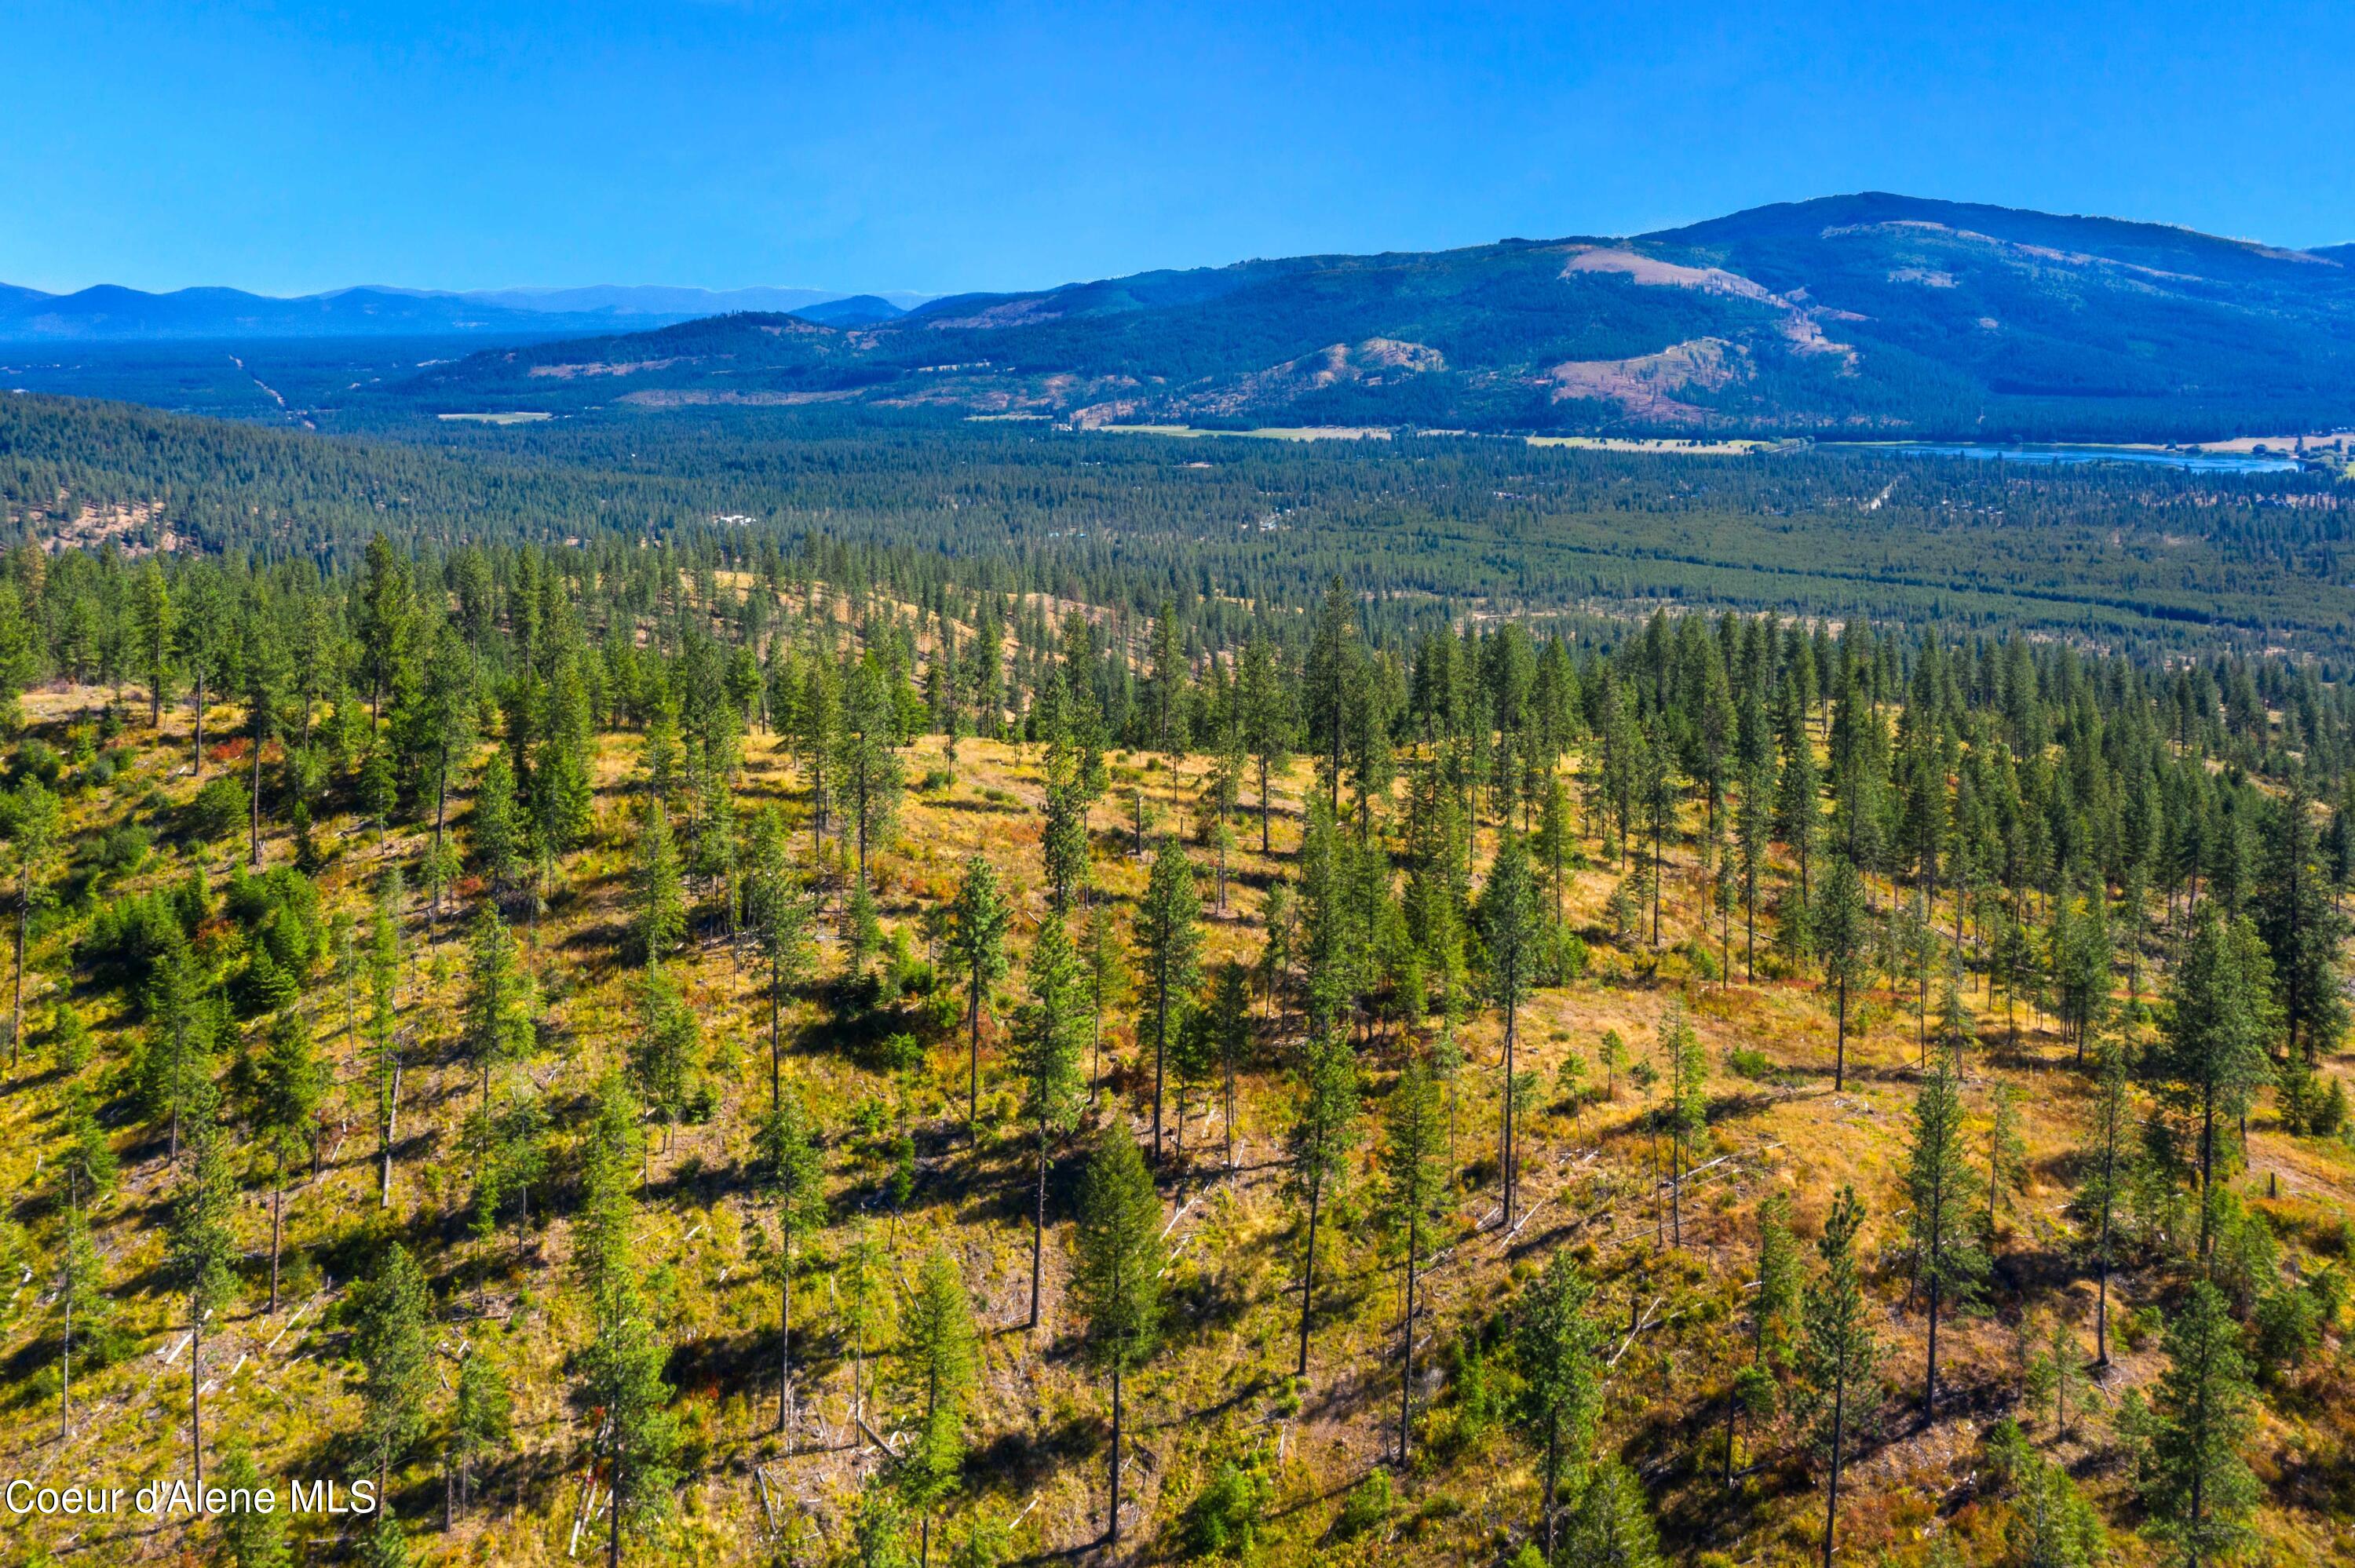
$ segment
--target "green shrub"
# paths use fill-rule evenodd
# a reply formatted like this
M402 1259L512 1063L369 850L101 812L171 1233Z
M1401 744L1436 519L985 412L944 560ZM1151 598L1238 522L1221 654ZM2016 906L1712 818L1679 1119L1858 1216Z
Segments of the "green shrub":
M223 774L216 777L201 787L184 812L183 824L186 836L194 842L212 842L250 823L250 799L243 782L234 776Z
M1774 1071L1774 1063L1762 1052L1753 1047L1736 1046L1728 1051L1725 1058L1727 1068L1736 1075L1745 1079L1762 1081L1771 1077Z
M1184 1547L1189 1557L1243 1556L1250 1552L1263 1520L1264 1509L1273 1489L1255 1461L1247 1465L1230 1459L1222 1463L1187 1511L1184 1532Z
M1354 1540L1386 1525L1393 1510L1394 1501L1390 1476L1386 1470L1377 1469L1366 1476L1348 1495L1333 1525L1333 1535L1341 1540Z

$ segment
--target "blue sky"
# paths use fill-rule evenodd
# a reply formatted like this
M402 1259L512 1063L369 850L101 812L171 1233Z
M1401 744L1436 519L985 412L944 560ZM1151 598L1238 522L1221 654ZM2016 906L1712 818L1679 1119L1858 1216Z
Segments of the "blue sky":
M1772 201L1865 188L2147 218L2300 246L2355 239L2355 63L2344 3L2210 5L800 5L749 0L368 5L10 1L0 12L11 99L0 141L0 280L55 290L109 281L154 289L217 282L283 294L363 281L452 288L628 282L948 291L1021 287L1254 256L1443 247L1507 237L1642 231Z

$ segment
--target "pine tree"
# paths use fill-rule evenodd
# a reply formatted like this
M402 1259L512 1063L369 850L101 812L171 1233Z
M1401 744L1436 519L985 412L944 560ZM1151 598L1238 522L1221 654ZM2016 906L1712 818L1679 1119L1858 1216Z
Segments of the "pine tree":
M1354 1054L1338 1032L1327 1031L1309 1037L1299 1070L1301 1091L1287 1140L1288 1166L1284 1186L1289 1196L1305 1204L1306 1218L1301 1276L1302 1306L1295 1377L1305 1380L1315 1296L1317 1231L1324 1201L1347 1171L1348 1156L1359 1135L1359 1091Z
M1870 1325L1872 1309L1864 1289L1857 1241L1864 1213L1851 1188L1843 1190L1834 1203L1817 1247L1824 1266L1821 1277L1806 1287L1803 1303L1805 1330L1799 1367L1806 1393L1806 1408L1816 1419L1817 1443L1830 1465L1822 1562L1829 1568L1834 1554L1840 1479L1854 1411L1870 1414L1877 1393L1876 1370L1881 1351Z
M1674 1244L1681 1247L1681 1190L1685 1173L1692 1166L1695 1146L1706 1137L1706 1061L1698 1036L1681 1000L1672 999L1664 1012L1658 1029L1658 1049L1668 1094L1661 1112L1670 1138L1670 1167L1668 1177Z
M1241 965L1231 961L1220 965L1206 1013L1223 1084L1222 1128L1225 1140L1225 1164L1231 1171L1235 1166L1235 1139L1239 1116L1238 1080L1251 1046L1249 976Z
M461 1050L476 1080L477 1107L471 1134L476 1158L475 1175L478 1211L486 1214L496 1207L498 1170L495 1153L493 1096L496 1073L527 1054L535 1035L529 984L522 972L513 938L493 906L486 902L478 912L472 939L461 1036Z
M202 1361L204 1329L211 1314L229 1302L235 1291L233 1266L238 1252L232 1224L236 1204L223 1132L216 1123L216 1097L208 1081L201 1080L183 1110L182 1123L190 1156L172 1200L168 1248L171 1277L186 1303L190 1331L189 1380L192 1489L201 1494L203 1482Z
M354 1286L352 1352L362 1366L362 1444L377 1482L377 1492L389 1512L388 1483L390 1471L402 1463L426 1428L428 1394L434 1380L429 1335L429 1298L423 1273L407 1249L395 1243L372 1272Z
M1660 1563L1657 1531L1640 1484L1625 1466L1614 1458L1597 1465L1582 1487L1569 1519L1564 1545L1565 1560L1579 1564L1609 1564L1613 1568L1657 1568Z
M514 768L503 748L492 750L477 779L469 829L472 864L496 893L504 891L514 884L524 857L524 823L517 808Z
M1905 1180L1912 1208L1910 1217L1915 1286L1927 1291L1928 1333L1923 1402L1925 1421L1934 1414L1938 1336L1942 1310L1966 1308L1977 1298L1988 1264L1977 1245L1972 1175L1966 1153L1961 1096L1953 1064L1942 1052L1917 1094Z
M812 962L811 903L790 869L783 816L772 803L755 816L750 838L745 906L746 926L767 968L772 1106L782 1103L782 1016L786 995L807 979Z
M251 1501L268 1486L249 1448L241 1441L228 1450L217 1475L218 1486L229 1500L220 1514L218 1533L220 1554L232 1568L292 1568L293 1559L288 1540L284 1515L276 1509L253 1506Z
M1284 680L1279 654L1264 637L1254 637L1245 644L1239 669L1237 699L1241 713L1243 743L1256 769L1258 810L1262 827L1262 854L1270 854L1271 778L1288 769L1293 729L1291 691Z
M643 1106L665 1122L666 1151L694 1088L702 1042L698 1014L688 1006L677 977L655 969L639 977L635 1025L626 1051L633 1090Z
M14 852L16 914L14 944L13 987L10 1030L10 1069L15 1072L21 1061L27 943L29 926L37 911L47 906L54 895L49 885L61 824L60 802L35 777L24 779L5 814L5 832Z
M658 798L648 804L633 866L634 936L639 959L650 969L659 969L664 959L685 938L687 923L681 865L665 808Z
M2117 1202L2125 1188L2132 1151L2127 1141L2135 1133L2136 1122L2125 1054L2117 1043L2105 1042L2097 1053L2097 1084L2087 1142L2079 1160L2085 1175L2077 1195L2076 1208L2090 1229L2097 1282L2095 1318L2096 1365L2108 1365L2108 1294L2114 1257L2114 1224Z
M513 1421L513 1400L506 1376L478 1345L466 1351L460 1364L443 1460L455 1482L458 1510L462 1514L471 1504L476 1467L511 1439Z
M1402 1468L1411 1459L1417 1274L1438 1231L1440 1212L1449 1185L1444 1162L1445 1117L1440 1090L1428 1065L1418 1055L1411 1059L1391 1094L1384 1116L1385 1137L1380 1158L1381 1209L1386 1227L1401 1255L1404 1276L1401 1323L1401 1383L1398 1457Z
M1198 980L1201 938L1201 911L1191 867L1179 843L1166 839L1156 854L1146 890L1136 907L1135 933L1154 1039L1153 1158L1157 1166L1162 1158L1163 1105L1167 1053L1173 1022L1182 1022L1183 1012Z
M1024 1086L1024 1115L1036 1129L1031 1287L1028 1329L1038 1325L1043 1273L1043 1235L1050 1160L1054 1140L1076 1128L1084 1102L1079 1065L1083 1002L1081 967L1061 918L1050 915L1030 954L1028 967L1030 999L1022 1012L1016 1037L1017 1064Z
M1556 1501L1563 1477L1582 1472L1600 1408L1603 1328L1592 1316L1593 1285L1567 1249L1557 1249L1518 1305L1513 1325L1515 1356L1523 1382L1523 1404L1529 1418L1522 1434L1541 1441L1542 1500L1540 1528L1549 1562L1553 1559L1558 1515Z
M2243 1457L2254 1425L2253 1393L2241 1346L2242 1334L2221 1291L2203 1279L2193 1284L2185 1306L2169 1319L2164 1341L2169 1362L2151 1401L2158 1422L2143 1494L2161 1537L2180 1548L2193 1566L2233 1558L2253 1537L2246 1520L2262 1493Z
M1504 1084L1513 1083L1518 1007L1531 988L1536 929L1536 900L1525 844L1508 830L1491 863L1476 912L1476 921L1483 941L1491 992L1504 1014L1503 1054ZM1502 1209L1499 1230L1511 1232L1517 1175L1513 1096L1508 1092L1500 1096L1499 1169Z
M1110 1373L1114 1383L1107 1543L1118 1544L1124 1376L1146 1363L1157 1347L1159 1335L1162 1205L1125 1123L1116 1119L1104 1133L1083 1174L1075 1229L1076 1262L1071 1289L1086 1327L1086 1353L1092 1363Z
M792 1359L794 1243L801 1234L819 1228L825 1223L824 1162L809 1116L799 1095L784 1091L781 1083L773 1087L772 1107L756 1137L761 1175L775 1204L779 1225L779 1245L775 1266L780 1292L780 1392L777 1430L791 1452Z
M931 1513L955 1487L963 1470L964 1415L977 1372L978 1347L965 1288L955 1264L944 1249L935 1248L925 1258L900 1319L901 1340L897 1359L898 1381L911 1414L916 1437L897 1465L900 1489L922 1518L920 1563L928 1563Z
M1006 974L1008 963L1005 940L1013 913L999 886L995 868L984 855L970 856L954 906L949 948L966 986L969 1042L969 1071L967 1131L969 1141L977 1139L978 1043L984 1002L991 987Z
M2158 1081L2165 1105L2194 1121L2201 1205L2200 1251L2205 1256L2212 1242L2215 1179L2219 1160L2220 1119L2231 1126L2245 1115L2256 1090L2273 1076L2266 1044L2272 1022L2270 964L2256 929L2244 916L2226 924L2211 904L2203 906L2169 985L2170 1003L2158 1043L2147 1060L2147 1068Z
M866 887L870 851L887 837L896 821L905 783L900 750L904 738L890 678L872 652L857 663L848 681L838 744L840 784L856 829L858 885Z
M1826 983L1834 991L1836 1025L1835 1093L1844 1089L1846 1044L1849 1034L1850 992L1870 984L1872 944L1869 913L1857 867L1844 853L1832 856L1811 913L1811 927L1823 959Z
M400 955L397 919L400 895L398 868L389 872L372 912L366 960L370 1001L367 1054L368 1071L375 1102L379 1159L379 1207L389 1209L401 1065L398 1032L397 991Z
M271 1281L268 1310L274 1313L279 1306L283 1202L289 1156L310 1149L315 1131L315 1119L329 1084L331 1070L316 1054L308 1022L299 1009L289 1009L273 1017L268 1031L266 1046L252 1073L252 1124L259 1143L272 1163Z
M176 641L175 606L167 580L158 563L152 558L144 563L134 581L133 616L135 670L150 689L151 726L160 735L162 708L169 700L176 673L174 658Z
M666 1408L671 1393L662 1375L668 1351L655 1335L643 1302L633 1234L635 1224L636 1107L621 1078L609 1075L600 1086L584 1160L582 1204L574 1230L574 1263L588 1299L594 1337L578 1356L582 1404L604 1413L594 1447L604 1463L612 1500L608 1514L608 1563L619 1568L624 1522L653 1520L667 1510L674 1487L673 1461L677 1444L676 1423Z
M1800 1251L1789 1225L1790 1202L1783 1193L1772 1192L1762 1198L1756 1209L1758 1279L1751 1301L1751 1352L1749 1363L1737 1373L1729 1394L1723 1480L1729 1490L1733 1486L1737 1417L1746 1414L1761 1419L1773 1411L1777 1385L1767 1365L1770 1354L1779 1361L1787 1359L1791 1329L1801 1302Z

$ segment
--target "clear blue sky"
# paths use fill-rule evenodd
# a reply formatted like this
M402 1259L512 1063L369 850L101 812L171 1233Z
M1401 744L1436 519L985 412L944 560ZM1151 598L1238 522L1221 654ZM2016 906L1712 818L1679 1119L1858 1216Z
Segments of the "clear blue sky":
M1643 231L1771 201L1866 188L2154 219L2300 246L2355 239L2355 63L2346 2L2094 5L795 5L765 0L133 5L112 0L12 0L0 10L9 101L0 138L0 280L55 290L112 281L150 289L217 282L283 294L363 281L442 287L634 282L949 291L1017 287L1263 255L1443 247L1503 237Z

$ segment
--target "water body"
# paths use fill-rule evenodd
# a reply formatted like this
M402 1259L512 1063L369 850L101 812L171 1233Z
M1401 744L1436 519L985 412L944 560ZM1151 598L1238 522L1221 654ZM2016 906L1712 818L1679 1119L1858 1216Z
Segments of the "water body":
M2198 471L2236 473L2297 472L2300 464L2293 458L2285 455L2165 450L2112 447L1909 443L1865 444L1823 443L1823 450L1878 452L1913 456L1936 456L2036 464L2069 464L2115 462L2154 464Z

